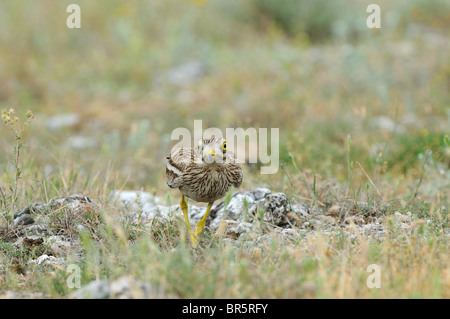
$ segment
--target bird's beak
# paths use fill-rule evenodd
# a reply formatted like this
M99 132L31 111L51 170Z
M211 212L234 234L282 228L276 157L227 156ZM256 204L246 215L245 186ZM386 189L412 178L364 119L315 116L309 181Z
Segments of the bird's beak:
M212 156L213 158L216 154L214 150L210 150L204 155L208 156Z
M215 155L216 157L216 153L215 151L211 149L212 150L210 150L204 154L204 158L207 163L212 163L214 160Z

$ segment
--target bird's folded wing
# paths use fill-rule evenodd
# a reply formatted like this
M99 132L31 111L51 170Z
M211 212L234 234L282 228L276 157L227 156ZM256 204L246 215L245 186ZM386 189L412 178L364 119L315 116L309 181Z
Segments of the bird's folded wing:
M183 175L188 165L194 161L194 151L190 148L180 148L173 151L168 158L168 161L166 167L166 182L168 186L172 188L176 188L180 187L182 180Z
M233 153L229 152L227 152L227 158L226 160L228 164L227 172L229 173L229 180L231 183L235 188L239 188L242 183L243 177L243 173L241 168L237 162L237 161Z

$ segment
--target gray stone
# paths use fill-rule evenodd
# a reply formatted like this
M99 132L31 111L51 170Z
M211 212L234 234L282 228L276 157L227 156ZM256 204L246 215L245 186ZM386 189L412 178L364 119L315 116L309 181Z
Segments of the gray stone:
M25 214L18 217L14 220L14 226L23 226L27 225L32 224L35 222L33 218L29 215L27 214Z
M297 204L297 203L293 205L292 206L292 211L296 213L296 214L300 216L307 217L309 214L309 210L307 206L308 205L301 204Z
M48 233L48 229L43 224L39 223L35 223L35 224L30 225L22 229L22 233L26 233L25 234L38 236L43 235Z
M90 283L82 287L70 295L72 299L106 299L110 297L110 291L109 282L106 280L97 280Z
M263 201L260 201L249 210L249 214L257 218L259 214L259 210L263 210L263 220L274 225L280 226L287 223L287 214L293 210L289 200L284 193L272 193L266 195Z
M265 198L265 196L270 194L271 193L270 189L264 188L256 188L256 189L250 192L245 192L247 193L251 193L255 201L261 200Z
M121 299L137 299L148 298L157 299L169 297L161 290L151 285L143 282L137 281L130 277L122 277L116 280L115 280L110 283L110 298Z
M257 233L258 231L257 227L251 223L245 222L241 222L233 220L222 220L219 225L217 229L217 235L222 236L230 237L236 239L241 235L245 233Z
M47 205L41 202L37 202L26 206L23 210L14 214L14 218L16 218L26 214L30 215L33 214L40 213L45 210L46 206Z
M167 298L175 298L173 296L166 294L163 290L146 283L136 280L128 276L124 276L112 281L102 280L94 281L82 287L73 293L71 294L71 298L78 299L106 299L110 298L119 299L133 299L150 298L154 299Z
M87 212L95 212L97 205L92 199L83 195L78 194L74 194L67 197L59 198L52 199L48 204L48 208L53 209L58 209L63 207L68 209L72 214L83 214Z
M56 235L53 236L50 236L44 239L44 244L51 249L52 253L57 256L59 255L64 256L67 254L68 250L72 247L73 243L74 242L62 236Z

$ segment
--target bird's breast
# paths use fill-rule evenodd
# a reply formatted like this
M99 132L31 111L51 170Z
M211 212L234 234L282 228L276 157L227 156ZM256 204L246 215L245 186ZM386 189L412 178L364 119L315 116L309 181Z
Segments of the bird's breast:
M224 196L225 196L231 185L224 171L213 167L207 169L203 168L193 169L188 173L183 176L183 184L180 188L180 191L186 196L200 202L212 202Z

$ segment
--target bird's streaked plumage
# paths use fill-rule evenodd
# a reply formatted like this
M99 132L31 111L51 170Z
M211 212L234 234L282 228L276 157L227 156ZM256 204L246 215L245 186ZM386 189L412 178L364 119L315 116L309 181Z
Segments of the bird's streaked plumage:
M223 152L221 148L225 140L222 138L211 138L202 140L198 147L192 148L181 148L174 150L168 158L168 162L166 168L166 181L169 187L174 188L179 188L182 194L198 202L212 202L221 198L225 195L231 186L240 187L243 177L242 170L236 162L234 155L228 151ZM211 163L205 162L203 156L205 152L212 149L221 158Z
M187 212L187 206L184 200L184 196L188 197L199 202L205 202L209 204L204 217L199 223L196 233L198 236L204 226L206 219L213 202L225 196L228 191L232 186L237 188L241 185L243 177L242 168L237 164L233 153L226 150L226 143L225 139L213 136L212 138L200 140L198 147L188 148L180 148L173 151L167 159L166 174L166 182L169 187L174 188L178 188L182 194L181 205L189 231L190 227ZM196 236L191 235L191 243L194 248L197 244Z

